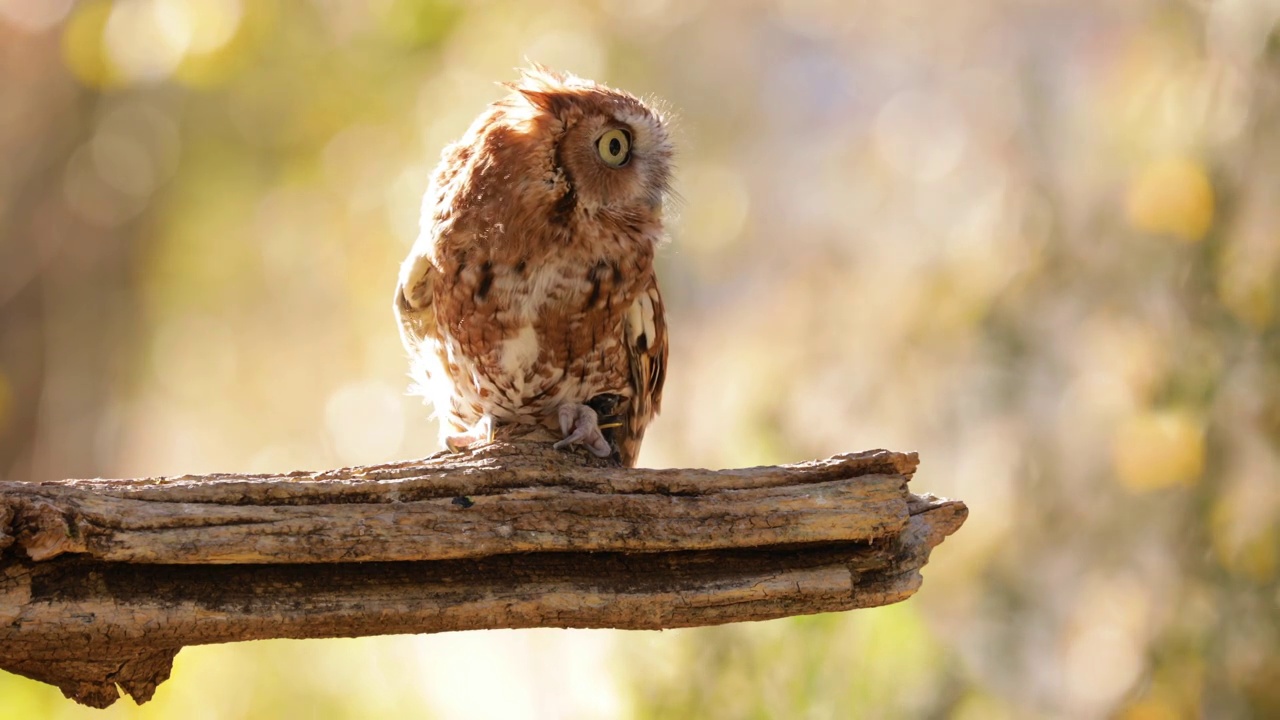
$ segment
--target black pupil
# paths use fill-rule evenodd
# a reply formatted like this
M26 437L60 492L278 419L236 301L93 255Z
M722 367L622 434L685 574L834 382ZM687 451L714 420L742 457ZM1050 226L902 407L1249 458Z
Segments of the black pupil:
M608 147L610 156L616 156L620 154L622 150L622 143L617 137L610 139Z

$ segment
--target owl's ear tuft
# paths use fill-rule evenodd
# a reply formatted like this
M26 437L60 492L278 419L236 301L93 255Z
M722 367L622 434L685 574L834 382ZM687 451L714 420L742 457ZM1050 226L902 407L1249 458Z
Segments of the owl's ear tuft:
M556 113L558 102L560 96L550 92L532 89L517 86L512 88L521 95L532 106L543 111L551 113Z
M568 85L583 82L579 79L569 74L559 72L537 63L531 63L529 68L524 68L519 70L521 76L518 85L525 88L546 90L563 88Z
M557 115L567 104L566 94L571 94L576 90L582 90L593 86L594 84L569 74L554 71L533 62L530 67L520 70L521 76L519 80L514 82L502 83L502 85L520 96L533 108Z

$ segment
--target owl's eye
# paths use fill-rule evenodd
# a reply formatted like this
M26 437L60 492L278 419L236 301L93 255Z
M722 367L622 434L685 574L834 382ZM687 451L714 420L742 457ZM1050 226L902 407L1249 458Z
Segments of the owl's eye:
M607 165L616 168L624 166L629 160L631 139L629 132L622 129L612 129L603 134L597 141L598 154Z

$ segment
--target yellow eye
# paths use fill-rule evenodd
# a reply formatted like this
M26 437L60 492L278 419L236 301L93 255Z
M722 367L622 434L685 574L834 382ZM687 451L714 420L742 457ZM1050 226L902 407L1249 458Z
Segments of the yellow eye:
M624 129L613 129L604 133L597 141L597 149L600 157L608 165L616 168L624 166L630 159L630 134Z

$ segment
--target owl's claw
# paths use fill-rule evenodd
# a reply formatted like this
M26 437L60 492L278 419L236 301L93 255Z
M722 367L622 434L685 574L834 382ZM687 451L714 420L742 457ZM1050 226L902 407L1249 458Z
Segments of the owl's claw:
M459 452L476 443L493 443L493 419L491 415L485 413L477 423L468 430L460 434L445 436L444 443L450 452Z
M603 458L612 455L612 449L599 428L597 414L591 407L581 404L567 404L559 407L558 414L559 422L564 438L553 445L558 450L577 444L582 444L595 456Z

